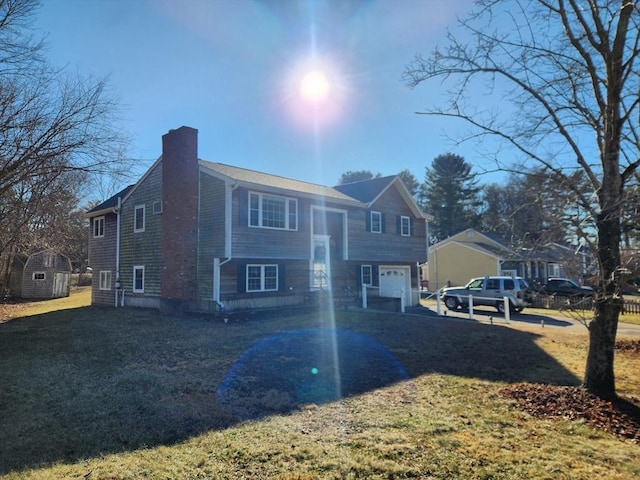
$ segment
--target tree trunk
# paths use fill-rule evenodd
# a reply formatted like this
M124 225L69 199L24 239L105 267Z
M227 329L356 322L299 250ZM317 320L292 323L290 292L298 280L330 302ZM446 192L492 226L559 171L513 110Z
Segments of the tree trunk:
M619 243L621 237L620 220L615 208L602 212L597 220L598 236L598 251L600 270L600 285L596 293L594 319L589 325L590 340L584 380L584 385L589 392L605 399L612 399L616 397L614 369L614 352L618 321L623 304L617 268L620 264L620 256Z
M605 399L612 399L616 397L614 369L614 353L616 333L621 301L610 297L603 301L597 301L594 320L589 325L590 340L584 381L584 385L589 392Z

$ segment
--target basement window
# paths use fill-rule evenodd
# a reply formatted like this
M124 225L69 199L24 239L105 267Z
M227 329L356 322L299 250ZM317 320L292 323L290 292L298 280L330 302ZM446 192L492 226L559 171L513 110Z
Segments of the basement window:
M265 265L251 264L246 266L246 292L278 291L278 265Z

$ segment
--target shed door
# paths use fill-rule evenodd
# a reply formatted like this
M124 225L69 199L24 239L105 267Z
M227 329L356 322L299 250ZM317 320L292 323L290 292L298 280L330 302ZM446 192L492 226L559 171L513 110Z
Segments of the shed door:
M54 298L63 297L67 296L69 278L69 274L65 273L54 273L53 296Z

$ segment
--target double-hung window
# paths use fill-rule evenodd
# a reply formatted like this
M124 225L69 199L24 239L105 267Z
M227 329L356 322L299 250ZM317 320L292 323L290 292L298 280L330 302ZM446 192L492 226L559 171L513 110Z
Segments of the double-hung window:
M139 232L144 232L145 228L145 205L139 205L135 207L134 218L134 232L138 233Z
M406 216L401 216L400 219L400 232L402 236L410 236L411 232L411 221L410 217Z
M375 211L371 211L370 214L370 231L374 233L382 233L382 216L381 212Z
M278 290L278 265L271 265L249 264L246 271L246 291L249 292L274 291Z
M372 285L372 266L370 265L362 265L361 268L361 283L365 285Z
M99 289L102 290L111 290L111 271L100 271L99 285Z
M133 266L133 293L144 293L144 276L145 278L144 272L145 266Z
M249 226L254 227L279 229L288 230L297 230L297 200L291 198L261 193L249 192Z
M101 217L97 217L93 219L93 237L104 237L105 222L105 218L106 217L102 216Z

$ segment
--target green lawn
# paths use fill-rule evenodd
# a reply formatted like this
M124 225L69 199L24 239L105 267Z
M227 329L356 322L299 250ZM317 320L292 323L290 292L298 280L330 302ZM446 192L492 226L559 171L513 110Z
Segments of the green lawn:
M586 352L586 335L550 329L527 330L449 319L434 319L382 314L308 312L294 315L274 314L222 321L196 317L174 318L144 310L87 308L86 289L69 298L68 309L29 315L29 305L21 309L23 317L0 324L0 433L0 478L75 478L104 479L155 478L398 479L402 478L459 479L628 479L640 476L640 445L594 429L579 421L555 421L532 418L499 393L508 384L527 382L579 385ZM619 393L628 397L640 398L639 355L621 351L615 359Z

